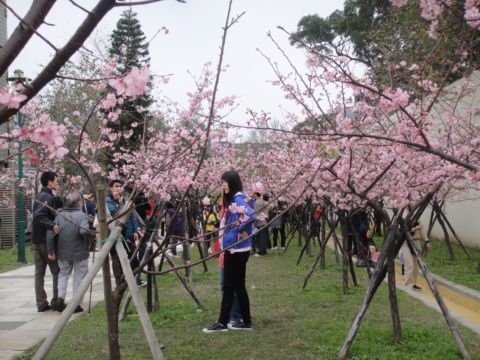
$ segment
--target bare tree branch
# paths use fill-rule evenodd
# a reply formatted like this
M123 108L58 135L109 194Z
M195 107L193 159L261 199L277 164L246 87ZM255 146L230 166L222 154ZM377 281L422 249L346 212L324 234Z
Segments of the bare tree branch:
M106 14L115 6L115 0L100 0L95 7L86 18L63 48L58 51L50 62L45 67L41 73L26 87L19 93L28 96L19 106L22 107L56 76L57 73L66 62L81 48L83 44ZM19 111L19 109L6 108L4 105L0 110L0 124L7 122L12 115ZM12 51L18 50L12 57L11 62L15 58L21 48L17 49L13 48ZM54 1L40 0L36 2L49 4ZM2 53L5 47L0 50L0 61L2 58ZM9 40L16 40L13 36ZM37 9L37 13L42 11ZM29 36L24 42L28 41ZM0 71L1 69L1 60L0 62ZM8 51L6 54L11 55ZM44 17L43 15L42 22Z
M165 0L142 0L144 1L132 2L133 1L125 2L117 2L115 3L115 7L132 6L140 5L144 5L158 2L163 1ZM175 0L178 2L182 3L186 3L186 1L184 0Z
M85 13L90 14L90 11L89 11L75 2L76 1L70 0L69 0L71 4L72 3L75 6L84 11Z
M4 74L8 68L28 42L37 29L41 26L49 12L57 0L35 0L26 15L0 50L0 74ZM1 3L8 8L4 0L0 0ZM0 119L0 123L6 122L1 120ZM24 24L28 24L28 26L24 26ZM13 12L14 15L17 15Z

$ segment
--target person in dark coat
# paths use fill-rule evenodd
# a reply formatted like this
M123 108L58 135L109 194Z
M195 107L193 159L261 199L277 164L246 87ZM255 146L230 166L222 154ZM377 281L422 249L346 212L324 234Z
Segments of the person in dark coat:
M36 304L38 312L43 312L52 308L56 309L58 302L58 282L59 268L57 260L49 260L47 249L47 231L51 230L54 234L58 234L60 230L59 226L54 224L55 216L55 212L59 204L52 191L59 189L58 178L56 172L46 171L41 175L40 180L42 188L35 198L33 206L32 231L32 250L35 267L35 284ZM47 295L44 288L44 280L47 264L53 277L53 297L49 305Z

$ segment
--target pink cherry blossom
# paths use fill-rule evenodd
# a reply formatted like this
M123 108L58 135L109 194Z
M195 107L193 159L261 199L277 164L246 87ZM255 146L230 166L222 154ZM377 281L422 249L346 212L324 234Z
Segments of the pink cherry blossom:
M258 193L262 194L264 191L264 187L262 182L258 181L252 184L252 191Z
M150 90L148 83L150 74L150 70L147 68L138 69L137 67L133 67L133 69L129 73L124 76L109 80L108 84L116 90L117 95L121 96L123 95L131 97L136 97L144 94Z
M408 2L408 0L390 0L390 2L393 6L400 7L406 5Z
M10 93L5 91L1 91L3 92L0 92L0 104L5 106L9 108L13 108L18 109L20 105L21 102L25 100L27 96L22 94L16 93Z

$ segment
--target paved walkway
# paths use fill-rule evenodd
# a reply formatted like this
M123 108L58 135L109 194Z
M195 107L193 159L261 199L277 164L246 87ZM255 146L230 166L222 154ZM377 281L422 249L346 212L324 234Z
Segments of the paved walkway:
M5 360L12 359L37 343L37 342L46 337L54 326L61 314L55 311L49 311L42 313L38 313L35 302L34 279L34 266L30 265L18 269L0 274L0 359ZM96 276L93 283L92 302L92 306L103 299L103 282L101 271ZM52 293L52 278L47 267L47 273L45 281L45 289L50 300ZM70 279L67 296L67 300L72 297L72 279ZM86 312L88 307L89 292L85 295L83 304ZM73 319L82 314L74 314Z
M453 318L476 333L480 335L480 292L452 282L432 273L435 280L436 285L443 298L443 299ZM396 283L398 288L406 292L413 297L419 299L428 306L433 308L441 313L441 311L425 279L423 278L421 270L419 270L420 275L416 283L423 289L420 291L414 291L409 287L403 286L403 277L401 273L400 265L396 267Z

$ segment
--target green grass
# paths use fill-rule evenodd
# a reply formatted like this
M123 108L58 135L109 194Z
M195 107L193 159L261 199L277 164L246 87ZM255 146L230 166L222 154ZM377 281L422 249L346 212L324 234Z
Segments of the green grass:
M431 241L432 245L432 250L425 258L425 259L430 271L443 277L451 281L458 283L476 290L480 292L480 273L477 272L477 267L480 260L480 249L476 248L466 248L472 258L469 259L461 247L456 244L452 244L455 260L451 260L445 242L442 240L435 239Z
M170 274L159 278L161 311L150 315L159 341L166 347L162 350L167 359L336 359L356 313L363 298L367 281L364 269L358 269L359 287L351 289L350 294L344 295L342 291L341 272L336 268L332 252L328 253L326 270L315 270L305 291L300 291L304 276L314 258L305 256L300 266L294 266L299 250L294 242L286 255L271 251L266 258L250 258L247 273L247 283L251 304L252 316L255 328L253 332L231 332L219 334L204 334L200 331L219 317L220 295L217 265L216 260L209 263L210 272L205 274L200 266L194 269L192 288L208 310L204 312L198 312L193 301L174 276ZM393 340L387 290L386 285L382 284L363 321L349 354L351 359L461 359L460 355L453 337L441 315L402 292L398 292L399 303L403 334L403 341L397 345ZM102 302L89 314L84 314L68 325L46 359L108 359L108 351L104 308ZM120 325L122 359L147 359L151 358L145 338L137 316L132 308ZM460 327L461 334L473 359L480 359L480 338L466 328ZM30 359L34 352L33 348L21 359ZM313 254L319 250L313 247Z
M0 249L0 273L12 270L29 264L33 262L33 258L31 254L31 247L26 245L25 254L27 264L20 263L17 261L18 257L18 254L16 250L12 252L12 249Z

